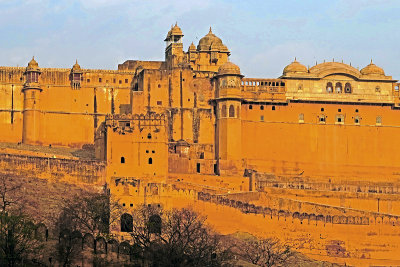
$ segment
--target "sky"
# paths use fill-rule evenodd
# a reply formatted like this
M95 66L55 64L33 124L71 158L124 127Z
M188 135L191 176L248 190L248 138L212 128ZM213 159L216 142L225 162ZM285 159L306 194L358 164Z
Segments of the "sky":
M194 0L139 0L0 0L0 66L25 66L34 55L40 67L63 68L71 68L77 58L82 68L99 69L116 69L117 65L129 59L148 60L163 60L165 46L164 39L172 24L178 23L184 34L184 46L185 52L192 41L197 45L200 38L207 34L210 26L215 34L220 37L231 52L230 60L241 68L243 74L247 77L275 78L280 76L284 67L296 58L302 64L311 67L324 61L342 61L355 67L364 68L371 60L395 79L400 79L400 0L287 0L283 1L255 0Z

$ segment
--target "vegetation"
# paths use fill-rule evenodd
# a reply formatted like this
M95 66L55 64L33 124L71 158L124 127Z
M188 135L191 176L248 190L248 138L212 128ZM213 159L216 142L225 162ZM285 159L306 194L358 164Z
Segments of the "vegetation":
M111 266L235 266L238 261L250 263L259 266L291 266L298 258L290 248L276 239L264 239L231 237L221 236L213 232L206 224L206 218L189 209L164 210L153 205L143 205L128 213L124 213L124 208L107 194L88 192L65 199L59 206L59 211L50 226L48 221L46 226L52 229L50 235L45 225L27 215L24 194L24 188L16 179L0 174L0 266L74 266L78 265ZM108 229L119 227L124 230L124 242L114 240Z

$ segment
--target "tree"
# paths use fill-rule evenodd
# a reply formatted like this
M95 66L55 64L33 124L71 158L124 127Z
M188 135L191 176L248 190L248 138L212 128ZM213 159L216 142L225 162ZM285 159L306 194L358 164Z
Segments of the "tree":
M21 189L22 188L22 184L17 180L19 179L14 179L17 177L12 177L8 174L2 173L0 173L0 212L4 213L5 212L10 208L14 208L15 210L17 204L21 197L17 197L18 193Z
M43 247L43 243L38 239L36 239L35 232L36 228L34 222L28 216L24 215L22 207L20 204L22 198L21 195L22 183L15 177L8 174L0 173L0 266L14 266L19 265L24 261L26 262L33 259Z
M278 239L274 238L268 238L259 240L255 238L248 238L243 241L239 243L240 248L240 252L238 254L248 261L256 265L267 267L278 266L282 266L286 264L291 260L292 260L295 254L288 246L281 243Z
M135 243L142 248L141 256L143 261L153 266L223 266L228 264L231 259L231 254L229 250L221 249L221 245L219 237L211 232L211 231L205 224L206 218L189 209L173 210L164 212L144 206L135 211L133 216L134 220L132 236Z
M15 215L5 212L0 214L0 266L16 266L21 264L21 262L29 260L38 255L43 246L42 242L35 238L35 226L31 220L27 216L21 215Z
M120 214L123 212L123 208L107 194L97 193L87 193L83 196L75 196L73 199L64 201L66 204L63 208L55 224L56 226L56 232L59 236L59 242L57 246L56 253L59 263L64 266L68 266L75 260L82 257L82 236L87 233L91 234L94 238L103 237L108 238L110 225L120 218Z

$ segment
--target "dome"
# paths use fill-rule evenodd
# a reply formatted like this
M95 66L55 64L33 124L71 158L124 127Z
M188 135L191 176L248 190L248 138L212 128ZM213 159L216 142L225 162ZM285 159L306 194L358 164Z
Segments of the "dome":
M385 74L383 69L377 66L373 63L372 64L372 60L371 59L371 63L365 67L360 71L362 75L382 75L384 76Z
M295 57L295 60L284 68L283 73L283 75L286 75L288 73L304 73L308 72L307 67L298 62Z
M181 29L177 24L177 23L173 26L170 27L172 28L168 31L167 36L165 40L166 41L172 36L183 36L182 30Z
M199 43L197 47L198 50L208 50L212 49L215 50L224 51L228 52L228 51L227 47L223 44L222 40L214 34L212 32L211 26L209 32L209 33L200 39Z
M38 64L34 58L33 56L30 62L29 62L27 67L26 70L27 71L35 71L39 72L40 70Z
M218 71L218 75L232 75L230 74L237 75L241 75L240 69L237 65L233 63L228 61L220 67L219 67Z
M72 70L74 72L81 72L81 68L76 59L76 63L73 65Z
M182 30L181 29L177 24L176 22L175 26L172 27L171 32L171 37L172 35L183 36Z

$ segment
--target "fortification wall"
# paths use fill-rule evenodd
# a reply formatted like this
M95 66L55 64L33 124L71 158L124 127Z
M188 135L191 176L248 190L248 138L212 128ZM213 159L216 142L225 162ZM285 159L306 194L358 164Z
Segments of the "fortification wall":
M0 167L3 172L28 177L34 177L48 179L57 182L63 182L85 184L104 185L105 181L105 175L106 173L104 164L100 162L94 161L76 160L63 158L62 159L56 158L49 158L23 155L1 154L0 155Z
M120 105L130 104L130 89L133 76L133 72L124 72L101 70L83 70L81 85L79 88L72 88L70 78L71 69L53 69L43 68L39 81L42 91L36 94L36 104L40 113L38 122L34 125L39 128L39 139L37 144L81 147L85 144L93 144L95 131L108 113L119 113ZM24 102L23 84L25 80L23 74L26 68L0 67L0 126L3 130L0 134L0 142L21 142L22 138L23 124Z
M251 110L248 105L242 105L242 144L243 158L246 158L246 167L260 171L280 175L289 175L302 177L325 178L320 181L338 182L366 180L378 182L398 182L400 178L400 155L396 152L400 147L400 140L395 137L400 135L400 118L397 111L388 106L372 106L317 103L291 103L287 105L267 105L261 110L261 105L253 105ZM325 122L320 122L320 118L323 114ZM343 118L339 123L337 117Z

